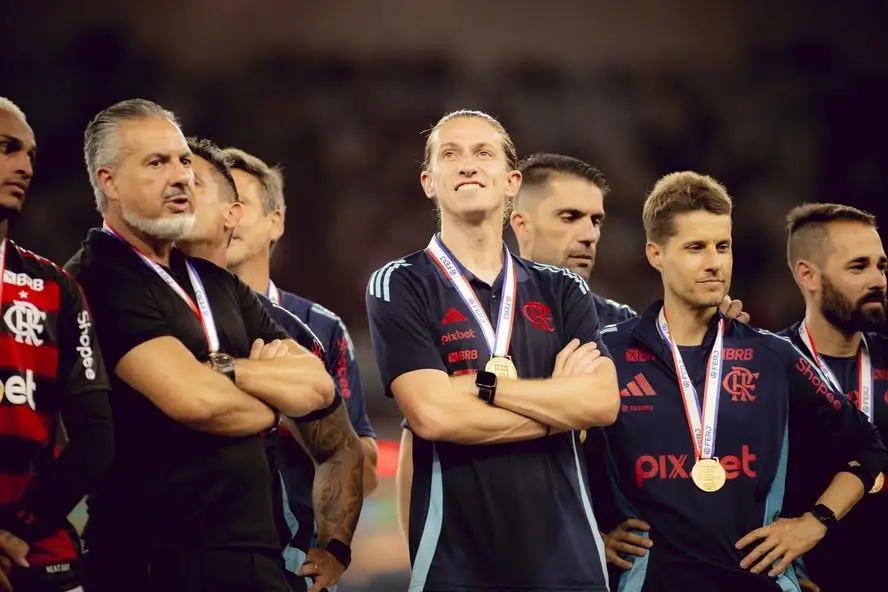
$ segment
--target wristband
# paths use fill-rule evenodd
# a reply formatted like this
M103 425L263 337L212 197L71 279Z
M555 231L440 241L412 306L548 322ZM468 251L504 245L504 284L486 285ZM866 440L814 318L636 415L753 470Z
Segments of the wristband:
M347 569L351 561L351 550L349 546L340 540L333 538L323 548L331 555L342 565Z
M857 465L846 465L838 472L847 472L857 477L862 483L864 488L864 492L868 492L873 488L874 482L874 478L859 464Z

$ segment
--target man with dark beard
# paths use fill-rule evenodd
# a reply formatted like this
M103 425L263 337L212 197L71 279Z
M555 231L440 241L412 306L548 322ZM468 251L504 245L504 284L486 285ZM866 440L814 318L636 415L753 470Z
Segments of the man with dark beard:
M884 335L880 334L886 315L886 256L873 215L849 206L829 203L812 203L796 207L788 215L788 263L805 301L805 318L782 333L811 358L838 391L846 394L883 434L888 430L888 349ZM811 579L824 592L851 590L876 590L882 578L880 572L866 567L888 554L888 541L880 535L873 536L873 525L885 524L888 519L888 500L882 487L884 479L878 478L872 490L858 505L856 510L838 524L824 541L805 556L804 562ZM838 468L851 460L824 445L822 429L799 422L791 425L787 509L790 515L798 509L808 507Z

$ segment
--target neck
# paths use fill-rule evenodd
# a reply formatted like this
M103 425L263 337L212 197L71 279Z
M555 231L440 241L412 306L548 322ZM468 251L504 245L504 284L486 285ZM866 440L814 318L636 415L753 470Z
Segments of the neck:
M476 276L489 284L493 283L503 266L503 232L499 217L495 220L487 219L477 224L458 219L450 219L442 215L441 226L441 240L458 260L460 264L469 270Z
M255 257L236 266L232 266L230 270L255 291L261 294L266 294L270 278L269 270L270 266L269 255Z
M105 220L110 227L128 243L138 250L150 260L165 266L169 266L170 256L175 242L165 239L161 240L146 234L128 225L121 217L110 211L105 214Z
M668 293L664 296L664 305L670 334L677 346L694 346L701 345L708 329L710 322L717 311L717 307L698 308L689 306L686 302Z
M191 257L201 258L209 261L220 267L225 268L227 260L227 247L225 243L219 243L215 241L192 241L188 242L180 242L176 244L185 254Z
M858 331L849 334L831 324L819 311L814 304L806 307L806 313L804 321L806 328L814 343L818 354L822 354L834 357L853 357L858 351L862 337L862 333Z

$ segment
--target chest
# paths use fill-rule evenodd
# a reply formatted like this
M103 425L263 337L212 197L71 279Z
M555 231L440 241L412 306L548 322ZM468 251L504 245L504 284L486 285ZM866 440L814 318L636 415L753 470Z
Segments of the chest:
M567 342L560 302L531 282L518 284L514 306L511 312L511 336L508 341L508 352L521 378L543 378L551 375L555 357ZM431 296L427 321L438 342L443 362L451 375L468 374L483 368L492 355L492 344L487 341L482 326L470 307L459 295L456 290L448 287ZM473 281L472 287L480 307L495 333L504 331L507 323L500 324L502 309L502 295L500 291Z
M865 373L866 368L861 366L858 357L848 358L824 358L825 362L837 380L842 391L857 408L865 410L865 402L861 394L871 385L872 421L882 429L888 428L888 364L883 356L877 355L881 352L875 352L871 360L869 375Z
M208 333L210 326L214 327L219 340L220 350L235 357L248 357L251 342L237 298L232 289L213 275L201 274L199 278L206 296L204 308L200 306L188 273L174 269L171 276L190 300L185 299L180 293L154 274L146 275L146 284L152 292L159 311L168 325L173 336L179 339L199 360L206 359L209 353L209 340Z
M693 407L686 406L672 362L660 358L644 347L633 347L618 353L623 359L617 362L621 401L621 412L615 425L607 430L612 451L620 464L638 477L638 485L649 479L675 479L689 476L696 454L690 417ZM785 370L777 361L748 347L727 344L724 350L721 375L709 384L718 401L714 424L710 433L702 420L697 424L714 438L714 451L731 479L742 477L755 479L763 473L772 474L783 447L788 413L788 381ZM707 352L698 359L685 355L685 361L694 390L688 395L696 397L698 410L703 410L703 395L707 385Z

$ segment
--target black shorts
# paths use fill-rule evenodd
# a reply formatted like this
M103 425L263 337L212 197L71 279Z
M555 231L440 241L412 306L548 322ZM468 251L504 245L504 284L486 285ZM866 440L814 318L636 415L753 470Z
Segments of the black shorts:
M212 548L188 549L156 549L146 552L134 552L125 545L120 548L106 550L91 548L85 558L87 592L291 592L285 578L281 552L271 549Z
M66 563L44 566L33 566L27 569L13 567L9 578L15 592L82 592L82 566L77 562Z

